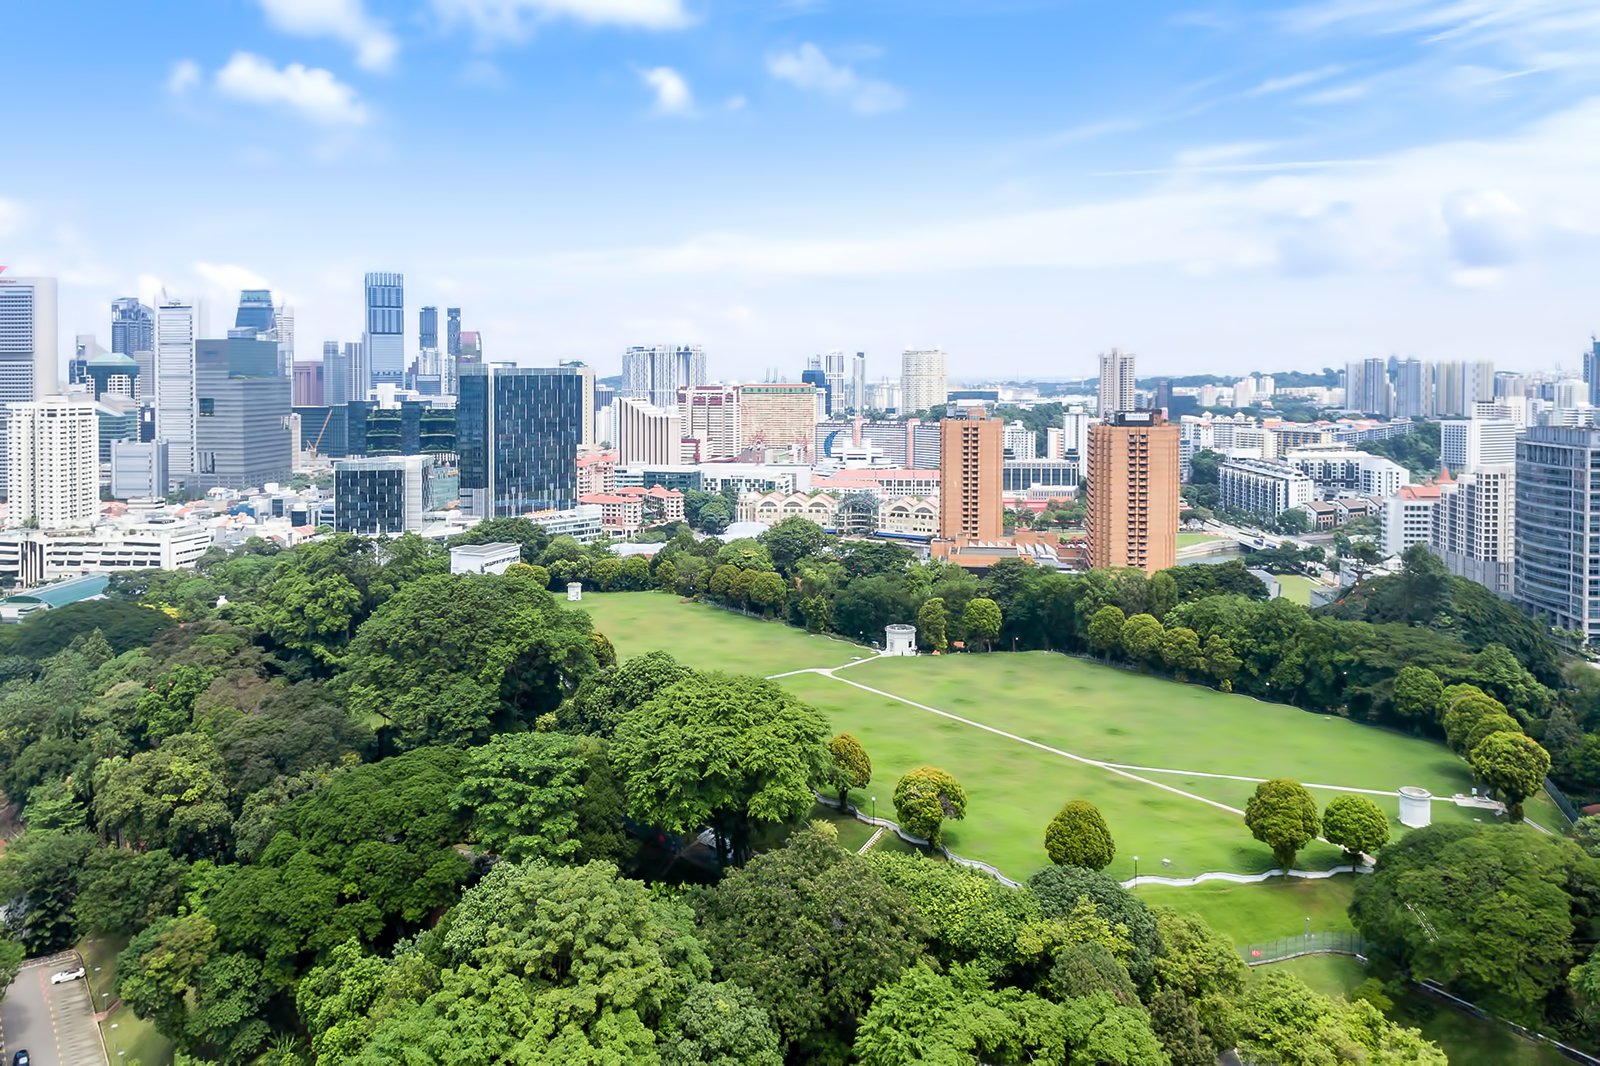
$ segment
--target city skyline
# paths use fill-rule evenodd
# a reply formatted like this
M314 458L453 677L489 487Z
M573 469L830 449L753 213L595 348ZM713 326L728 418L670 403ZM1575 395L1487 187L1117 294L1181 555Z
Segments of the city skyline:
M268 288L295 309L303 350L361 339L363 275L380 270L408 275L407 357L414 355L417 306L458 306L490 356L541 366L576 357L612 374L629 344L703 343L725 377L749 379L828 350L864 351L881 367L907 348L945 348L951 376L1092 376L1096 353L1116 345L1139 354L1143 374L1326 367L1378 355L1488 359L1508 369L1574 365L1600 313L1587 281L1600 265L1600 208L1586 192L1600 161L1600 17L1563 0L1291 4L1083 11L1041 3L982 5L955 0L914 21L903 3L717 6L680 0L340 0L237 0L210 8L153 10L135 27L18 4L12 26L35 45L13 58L12 75L35 103L12 114L13 138L43 160L82 154L78 130L103 126L107 98L146 135L122 143L116 183L95 167L12 167L0 180L0 259L16 273L61 278L61 332L108 334L110 300L134 295L153 307L160 288L227 314L241 289Z

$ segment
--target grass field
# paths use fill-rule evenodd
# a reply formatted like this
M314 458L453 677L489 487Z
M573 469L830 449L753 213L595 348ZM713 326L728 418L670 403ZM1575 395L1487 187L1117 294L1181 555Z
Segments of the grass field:
M100 1025L110 1061L119 1064L137 1063L141 1066L165 1066L173 1061L174 1044L155 1029L153 1023L137 1018L129 1007L119 1005ZM126 939L110 938L89 938L76 946L84 961L95 1007L102 1010L114 991L117 956L126 944Z
M1274 575L1280 586L1280 595L1287 600L1306 606L1310 606L1312 589L1325 587L1311 578L1301 575Z
M1210 925L1230 936L1241 947L1305 932L1308 916L1312 932L1352 932L1354 928L1346 912L1354 893L1356 875L1342 875L1325 879L1272 879L1263 883L1243 885L1215 882L1183 887L1141 886L1134 890L1147 904L1200 914Z
M898 776L919 765L936 764L956 775L968 792L968 818L946 825L946 843L959 854L989 862L1019 881L1044 864L1043 828L1065 800L1085 797L1100 806L1119 845L1109 873L1123 880L1132 875L1135 854L1141 873L1182 877L1215 870L1258 872L1273 866L1269 851L1248 836L1238 813L1255 787L1252 779L1287 775L1310 785L1320 805L1344 789L1368 789L1395 820L1399 785L1422 785L1441 798L1467 791L1472 781L1465 764L1439 744L1288 707L1044 652L873 659L865 648L656 593L592 594L582 604L624 658L661 647L693 667L785 676L779 683L829 716L832 729L857 734L874 760L874 782L852 800L892 815L890 796ZM1296 861L1302 869L1326 868L1339 860L1335 848L1313 842ZM1493 817L1437 801L1436 816L1440 821ZM1529 801L1531 817L1555 813ZM831 676L812 671L845 667Z
M1203 533L1181 532L1176 535L1176 547L1180 549L1190 546L1220 539L1219 535Z

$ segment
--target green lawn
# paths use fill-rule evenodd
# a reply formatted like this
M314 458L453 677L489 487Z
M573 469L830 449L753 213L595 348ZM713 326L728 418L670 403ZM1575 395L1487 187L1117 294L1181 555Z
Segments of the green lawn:
M121 1066L163 1066L172 1062L174 1045L157 1031L151 1023L137 1018L129 1007L120 1006L100 1024L110 1061Z
M1280 595L1289 601L1306 606L1311 604L1311 593L1314 588L1326 588L1321 583L1302 575L1274 575L1280 586Z
M1253 968L1252 975L1268 973L1290 973L1300 978L1314 990L1326 996L1348 998L1350 992L1367 977L1367 968L1358 958L1346 955L1325 954L1300 957Z
M1176 547L1180 549L1189 546L1222 539L1219 535L1205 533L1181 532L1176 535Z
M810 635L777 621L765 621L696 602L686 602L666 593L588 593L578 606L590 615L597 629L611 639L621 657L626 658L660 649L694 668L765 676L805 668L838 666L874 652L842 640Z
M1325 879L1272 879L1266 882L1244 885L1216 882L1180 887L1142 885L1134 891L1148 904L1202 915L1213 927L1229 935L1239 947L1304 933L1308 916L1312 932L1353 932L1347 911L1358 875L1342 875Z

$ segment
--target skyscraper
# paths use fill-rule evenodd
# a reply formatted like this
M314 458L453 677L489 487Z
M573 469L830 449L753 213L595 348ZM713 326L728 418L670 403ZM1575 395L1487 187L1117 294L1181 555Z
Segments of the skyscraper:
M404 383L405 370L403 274L398 273L368 273L365 277L365 328L363 339L366 378L358 382L358 392L363 398L372 384L389 383L400 385Z
M6 455L11 492L8 502L8 519L14 524L31 524L45 530L79 528L91 525L98 512L98 420L94 403L53 395L35 402L10 404L8 410Z
M259 338L266 334L272 334L275 328L274 315L274 306L270 290L241 290L239 306L235 318L234 329L241 331L241 335L247 334L253 338Z
M1383 417L1392 416L1394 404L1393 394L1388 375L1388 362L1382 358L1368 358L1362 364L1361 387L1361 401L1358 409L1363 413ZM1347 397L1347 407L1351 403Z
M1430 417L1433 412L1433 384L1432 365L1412 358L1399 362L1396 369L1394 384L1394 414L1398 417L1417 419Z
M1514 590L1515 463L1498 463L1478 466L1454 479L1439 479L1439 501L1432 514L1433 526L1430 544L1452 573L1478 583L1508 599Z
M196 471L196 429L197 407L195 354L195 307L193 303L167 297L164 293L156 308L156 431L158 438L167 440L169 469L173 478L179 480L190 478Z
M189 481L190 491L200 493L215 487L242 489L288 480L293 471L293 449L289 419L291 411L291 381L278 372L278 350L276 341L234 336L221 339L201 339L195 344L196 388L196 469Z
M1600 430L1592 427L1557 427L1531 426L1517 445L1516 485L1514 596L1518 602L1556 628L1576 631L1583 642L1600 639L1600 548L1600 461Z
M1516 451L1516 426L1508 419L1473 418L1444 420L1440 423L1441 435L1441 465L1454 474L1460 474L1485 465L1514 464Z
M741 449L739 387L730 385L703 385L680 389L678 407L681 435L698 441L700 460L737 457Z
M583 429L583 381L573 368L498 367L480 364L462 366L457 418L462 503L468 513L488 517L517 516L531 511L570 508L576 501L577 453Z
M1103 419L1115 412L1132 412L1136 407L1135 360L1133 353L1125 353L1116 347L1107 352L1101 353L1099 358L1100 368L1098 389L1099 413Z
M847 403L853 413L860 414L867 410L866 393L867 389L866 378L866 353L857 351L851 359L851 384Z
M328 344L324 344L324 358L323 362L298 361L294 364L292 379L292 406L322 406L324 402L324 375L326 370Z
M52 278L9 276L0 273L0 497L7 493L4 447L8 435L4 432L5 404L29 402L59 391L56 279Z
M286 305L279 305L274 312L274 330L279 352L279 362L284 376L291 376L295 358L295 318L294 309Z
M929 349L905 349L902 354L900 410L902 414L912 414L933 409L942 409L947 400L946 355L941 348Z
M438 312L436 306L423 306L419 313L419 349L435 349L439 348L438 339Z
M1591 350L1585 353L1583 360L1583 379L1588 385L1588 397L1590 405L1600 407L1600 338L1591 337Z
M453 359L460 356L461 352L460 336L461 332L461 312L459 307L447 308L447 354Z
M621 397L642 400L655 407L675 407L679 388L706 384L706 362L704 349L697 345L656 345L631 347L624 352Z
M1179 509L1178 427L1155 412L1118 413L1106 421L1092 426L1089 431L1087 473L1088 516L1087 531L1089 561L1092 568L1131 566L1152 573L1174 566Z
M155 356L155 340L154 311L135 297L125 297L112 300L111 351L133 358L140 368L140 374L136 384L136 397L143 398L154 394Z
M1003 463L1002 424L999 420L985 417L981 409L975 409L964 419L945 418L939 423L940 441L940 536L946 540L960 536L990 542L1003 536L1002 479Z
M827 353L823 358L822 365L826 378L828 390L828 414L841 413L848 405L846 386L846 355L841 351L835 350Z
M673 465L679 462L682 436L677 408L657 407L640 400L624 398L618 401L616 408L618 465Z

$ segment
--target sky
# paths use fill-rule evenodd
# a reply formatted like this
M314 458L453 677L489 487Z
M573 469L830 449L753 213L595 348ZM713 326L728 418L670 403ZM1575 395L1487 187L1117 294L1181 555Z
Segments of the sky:
M539 366L577 357L611 374L628 344L703 343L714 379L796 378L810 353L865 350L870 378L897 374L901 348L943 346L952 378L1094 375L1096 353L1114 345L1137 352L1139 375L1316 368L1374 355L1491 359L1504 368L1574 367L1600 319L1600 5L1591 0L1290 0L1286 3L963 0L188 0L138 6L99 0L9 0L3 58L11 93L0 150L0 265L60 278L62 338L93 331L108 346L110 300L161 291L207 302L212 334L231 324L238 288L264 286L295 307L297 356L316 359L323 341L359 339L364 271L405 273L409 357L420 305L459 306L490 357Z

